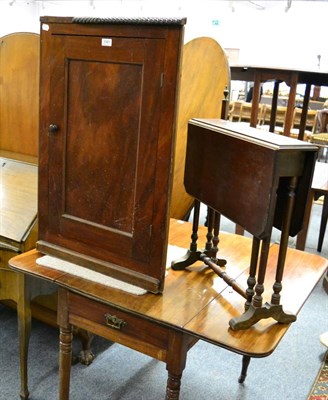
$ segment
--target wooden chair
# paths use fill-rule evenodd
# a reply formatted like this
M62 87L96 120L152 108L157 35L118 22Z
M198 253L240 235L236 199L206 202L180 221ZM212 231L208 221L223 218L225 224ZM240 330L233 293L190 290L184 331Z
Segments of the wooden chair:
M307 113L305 129L311 131L315 128L317 120L317 110L308 110ZM302 108L296 107L295 107L294 111L292 128L299 128L301 120Z
M328 131L328 103L326 109L324 105L324 108L321 110L317 111L317 120L318 128L317 132L319 133L323 133Z
M242 101L236 100L238 101L231 102L229 109L229 112L228 119L233 122L238 121L239 123L241 116L241 109L244 102Z
M275 133L277 133L282 134L284 127L285 120L287 108L284 106L277 106L276 116L275 123ZM262 123L262 125L267 126L271 125L270 124L271 114L272 110L271 105L265 105L265 108L263 112Z
M252 106L252 104L248 102L244 102L241 104L241 108L239 121L242 122L250 122Z
M309 141L319 146L319 159L320 161L323 157L326 164L328 161L328 133L315 133L317 134L313 134L309 135Z
M224 97L225 88L229 86L230 82L230 70L227 58L225 52L215 40L206 37L202 37L193 40L185 44L183 49L182 70L178 107L176 137L173 183L170 212L171 217L177 219L187 219L192 208L194 199L186 193L183 182L184 176L184 172L188 121L192 118L220 118L221 114L222 101Z
M242 122L250 122L251 118L252 107L252 103L246 102L242 102L241 107L239 121ZM265 110L265 105L260 103L258 106L258 110L257 125L262 125L263 123L263 117Z

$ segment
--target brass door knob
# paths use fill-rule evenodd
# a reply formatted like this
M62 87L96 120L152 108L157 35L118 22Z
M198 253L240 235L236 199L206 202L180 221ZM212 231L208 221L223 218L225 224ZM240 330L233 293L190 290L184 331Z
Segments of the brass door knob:
M58 132L59 128L58 125L54 124L50 124L48 128L48 131L49 135L56 134L54 133Z

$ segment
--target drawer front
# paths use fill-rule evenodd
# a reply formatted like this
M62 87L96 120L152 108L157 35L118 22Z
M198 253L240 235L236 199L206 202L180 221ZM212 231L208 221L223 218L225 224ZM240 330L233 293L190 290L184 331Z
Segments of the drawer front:
M117 308L71 293L69 295L69 323L75 325L116 342L135 349L158 359L164 360L166 356L166 351L168 347L169 335L169 328L164 326L159 325L146 319L121 310Z

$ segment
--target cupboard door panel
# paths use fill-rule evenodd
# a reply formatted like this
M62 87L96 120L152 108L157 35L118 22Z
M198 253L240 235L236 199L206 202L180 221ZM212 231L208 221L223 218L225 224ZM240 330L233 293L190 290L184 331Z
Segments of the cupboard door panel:
M133 225L133 215L134 201L136 194L139 134L139 121L141 100L142 70L141 65L115 64L90 62L70 61L69 70L67 118L67 128L65 148L65 168L64 201L62 213L67 217L76 218L87 223L118 230L132 237ZM128 84L122 89L117 89L122 79ZM73 79L84 76L83 80ZM98 102L102 102L105 106L101 106Z
M51 158L55 164L61 156L63 168L55 177L53 184L49 191L51 215L56 216L55 226L58 235L75 240L79 240L89 246L97 240L96 246L134 256L142 261L148 261L152 218L154 173L156 165L156 135L152 134L158 130L159 112L160 103L154 100L160 95L162 63L157 61L151 68L145 68L151 59L160 60L163 54L160 41L144 41L142 54L140 50L140 40L136 40L136 45L126 46L124 55L122 48L119 53L119 60L112 61L110 52L105 54L99 50L99 60L95 60L95 53L89 61L87 57L99 42L98 38L84 40L82 49L71 53L72 41L69 37L68 46L64 45L64 52L62 62L66 79L62 81L62 96L65 100L62 117L63 127L54 138L61 143L55 149L59 154ZM144 245L133 245L140 240ZM146 52L147 44L151 51ZM136 55L132 52L136 47Z

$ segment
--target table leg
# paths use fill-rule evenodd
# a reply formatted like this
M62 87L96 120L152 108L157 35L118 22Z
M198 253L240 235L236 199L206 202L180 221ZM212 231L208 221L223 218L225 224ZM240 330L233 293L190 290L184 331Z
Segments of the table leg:
M248 276L247 282L248 288L247 286L246 292L247 300L245 304L245 310L248 310L249 306L251 305L252 301L255 291L254 292L254 287L256 283L256 276L258 260L260 245L260 239L253 237L252 246L250 269L249 278Z
M307 234L310 218L312 206L314 199L314 191L312 190L311 189L308 201L306 205L305 213L304 216L303 229L298 233L297 238L296 245L296 249L300 250L304 250L306 241Z
M165 400L179 400L181 382L182 374L186 364L187 352L198 340L188 335L184 334L180 332L170 332L169 344L167 354L166 366L168 373L168 377L166 391L166 395Z
M239 383L243 383L245 381L247 374L248 367L250 363L252 357L244 355L242 359L242 367L241 374L238 380Z
M255 75L253 91L252 106L251 111L250 126L256 128L258 121L258 112L260 100L260 84L261 82L259 73Z
M294 113L294 109L296 96L296 92L298 80L298 74L299 73L295 72L290 75L290 79L287 83L290 87L286 114L285 119L284 130L283 134L286 136L290 136L290 132L292 127L292 122Z
M323 241L327 224L328 216L328 194L326 194L325 193L324 198L322 213L320 227L319 237L317 249L318 252L321 252L322 248Z
M70 375L71 370L72 350L72 340L73 336L72 332L72 328L69 324L67 327L60 327L60 345L59 368L59 376L60 374L59 381L60 379L59 386L59 400L69 400Z
M62 288L58 288L58 295L57 320L60 329L59 340L59 386L59 400L69 400L70 382L70 378L72 358L72 351L73 329L69 322L68 304L68 300L69 292Z
M17 274L18 286L17 312L18 318L19 343L20 357L20 368L21 380L20 397L25 400L29 398L27 366L28 358L28 350L31 328L31 313L30 300L29 287L27 282L28 278L23 274Z
M306 127L307 112L308 110L309 102L311 87L312 85L308 83L306 85L305 93L303 99L303 103L301 117L299 129L298 139L300 140L304 140L304 135Z
M181 381L182 373L178 375L168 372L168 376L165 400L179 400Z
M272 96L271 111L270 117L269 130L270 132L274 133L275 129L276 120L277 108L278 104L279 86L281 82L282 81L275 80L274 84L273 97Z

